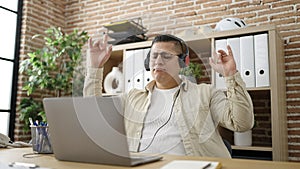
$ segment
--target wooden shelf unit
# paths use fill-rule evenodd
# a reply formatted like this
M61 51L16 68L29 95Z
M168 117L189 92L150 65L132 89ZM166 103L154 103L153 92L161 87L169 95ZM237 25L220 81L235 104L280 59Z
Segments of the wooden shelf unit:
M268 33L269 43L269 51L270 87L249 88L248 91L270 90L271 116L272 145L272 147L258 147L254 146L248 147L233 146L233 149L263 151L272 151L272 159L275 161L288 161L288 155L287 132L286 99L286 89L284 67L283 45L282 40L276 30L276 26L272 25L265 25L261 26L249 27L239 29L219 32L215 32L183 38L191 49L198 54L198 57L210 57L214 49L214 43L215 39L222 38L236 37L261 33ZM109 64L105 65L104 77L111 69L112 65L120 64L125 55L126 50L146 48L151 46L151 41L142 42L113 46L113 55L110 59ZM214 72L211 72L211 79L213 85L214 83Z
M232 145L232 149L237 150L246 150L261 151L271 151L274 150L270 147L266 147L254 146L238 146Z

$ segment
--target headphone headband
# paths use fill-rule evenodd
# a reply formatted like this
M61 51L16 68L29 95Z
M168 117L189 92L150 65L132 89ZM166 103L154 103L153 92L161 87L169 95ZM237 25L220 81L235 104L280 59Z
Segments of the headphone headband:
M150 64L149 66L150 61L150 57L151 49L154 44L158 42L173 42L171 41L179 42L180 46L181 46L182 52L179 56L178 54L179 60L179 64L181 68L185 67L189 62L188 58L189 54L189 50L188 47L185 42L181 39L173 35L167 34L164 34L156 36L152 42L151 47L147 55L147 56L144 61L144 64L146 71L150 71Z

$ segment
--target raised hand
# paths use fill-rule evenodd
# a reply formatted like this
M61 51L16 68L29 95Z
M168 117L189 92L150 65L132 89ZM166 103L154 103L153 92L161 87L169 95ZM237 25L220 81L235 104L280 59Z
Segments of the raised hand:
M92 39L91 37L88 41L87 58L87 65L88 67L97 68L102 68L109 58L111 54L112 50L112 45L109 45L107 42L108 37L106 33L103 38L104 39L97 40L94 44Z
M237 71L236 69L236 65L231 48L228 44L227 46L228 54L223 50L218 50L218 55L215 51L214 55L217 57L215 59L211 58L210 59L210 64L213 69L217 72L221 74L225 77L234 75Z

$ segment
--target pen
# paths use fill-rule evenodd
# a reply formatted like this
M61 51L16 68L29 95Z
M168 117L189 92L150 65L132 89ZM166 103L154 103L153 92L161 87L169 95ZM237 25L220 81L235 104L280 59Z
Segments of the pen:
M31 126L35 125L34 124L33 121L31 117L29 117L29 121Z
M211 163L210 163L206 164L206 165L202 167L202 169L206 169L210 167L211 165Z

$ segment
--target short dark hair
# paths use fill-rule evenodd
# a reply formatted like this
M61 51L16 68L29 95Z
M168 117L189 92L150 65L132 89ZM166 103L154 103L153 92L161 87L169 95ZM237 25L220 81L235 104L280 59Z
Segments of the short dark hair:
M186 46L183 40L175 36L168 34L163 34L156 36L152 42L151 48L155 43L160 42L174 42L176 46L180 46L181 50L182 55L183 54L186 53Z
M181 39L175 36L168 34L163 34L161 35L156 36L152 42L151 47L152 49L153 44L154 44L158 42L174 42L176 46L177 45L181 47L181 54L178 55L178 59L180 67L183 68L186 66L186 62L185 64L186 59L189 55L189 50L185 42ZM144 64L146 71L150 71L149 63L150 61L150 57L151 49L150 49L147 55L147 56L144 61Z

